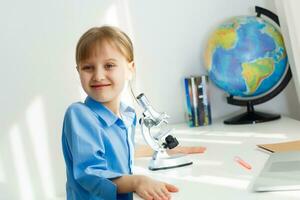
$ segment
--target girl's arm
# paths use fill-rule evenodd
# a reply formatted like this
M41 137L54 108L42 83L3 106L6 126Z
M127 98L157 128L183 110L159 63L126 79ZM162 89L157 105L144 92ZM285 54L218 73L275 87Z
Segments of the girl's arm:
M135 148L134 156L137 158L140 157L150 157L153 153L153 151L149 146L145 145L141 145L136 147Z
M178 146L173 149L167 150L168 154L171 154L169 155L180 153L187 154L204 153L206 149L205 147L195 146L190 147L186 146ZM153 152L153 151L149 146L145 145L140 145L142 146L138 146L135 150L135 157L145 157L152 156Z
M166 200L170 199L170 192L177 192L178 188L173 185L155 180L143 175L124 175L124 176L112 180L117 186L117 192L119 193L123 193L134 192L142 198L145 199L155 199L153 200L159 199Z

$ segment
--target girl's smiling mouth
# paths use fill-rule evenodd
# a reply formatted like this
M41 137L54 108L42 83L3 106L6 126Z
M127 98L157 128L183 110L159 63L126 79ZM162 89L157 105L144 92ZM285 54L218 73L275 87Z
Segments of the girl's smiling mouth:
M111 85L112 84L93 84L95 85L91 85L91 87L96 89L101 88L107 87Z

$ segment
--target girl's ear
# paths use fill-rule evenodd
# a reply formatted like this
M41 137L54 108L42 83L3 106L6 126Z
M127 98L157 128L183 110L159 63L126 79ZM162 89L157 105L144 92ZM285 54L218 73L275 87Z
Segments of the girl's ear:
M133 61L129 63L129 68L130 74L129 72L128 80L132 80L133 76L135 73L135 65L134 61Z
M79 68L77 64L76 68L77 72L79 72Z

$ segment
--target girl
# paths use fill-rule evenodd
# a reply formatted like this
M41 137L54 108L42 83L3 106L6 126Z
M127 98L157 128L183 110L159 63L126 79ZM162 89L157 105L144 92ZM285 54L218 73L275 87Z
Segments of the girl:
M75 103L69 106L66 112L63 125L62 138L63 152L66 164L67 180L66 188L68 200L127 200L133 198L132 193L135 192L143 199L148 199L161 200L170 199L170 193L179 191L174 185L154 180L148 177L141 175L132 175L132 162L134 154L133 144L134 130L136 123L136 115L133 109L121 102L121 93L127 81L131 80L135 71L132 43L127 35L117 28L108 26L92 28L82 35L76 47L76 63L82 86L88 96L84 103ZM174 152L195 153L204 151L204 148L188 148L181 147L172 151ZM151 149L143 147L138 155L147 155L151 154Z

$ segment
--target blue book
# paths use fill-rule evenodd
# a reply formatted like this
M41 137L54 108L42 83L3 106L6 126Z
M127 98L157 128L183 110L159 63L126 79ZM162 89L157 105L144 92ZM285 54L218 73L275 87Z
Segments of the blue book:
M193 127L194 126L193 113L192 107L191 104L192 101L191 96L191 82L190 78L185 78L184 81L185 90L186 98L186 103L188 122L189 127Z

